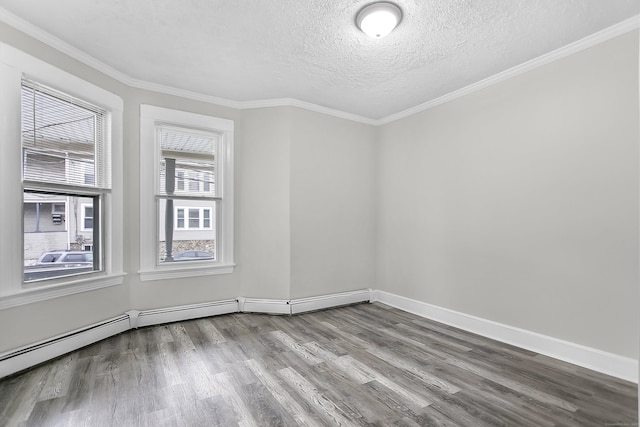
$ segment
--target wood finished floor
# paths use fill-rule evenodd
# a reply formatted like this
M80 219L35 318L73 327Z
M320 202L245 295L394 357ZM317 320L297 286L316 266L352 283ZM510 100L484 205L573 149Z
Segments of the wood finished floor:
M235 314L149 327L125 332L22 373L0 380L0 426L338 426L595 426L637 425L637 389L633 384L511 346L506 345L378 304L364 304L288 317L251 314Z

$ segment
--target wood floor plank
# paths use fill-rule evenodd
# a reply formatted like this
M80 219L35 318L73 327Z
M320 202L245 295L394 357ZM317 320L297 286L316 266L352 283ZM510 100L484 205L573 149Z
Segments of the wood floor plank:
M293 369L289 368L285 368L278 371L279 375L293 388L299 392L304 399L317 409L319 413L335 426L354 427L358 425L349 419L337 405L329 399L302 375Z
M125 332L0 381L0 426L34 426L225 426L468 426L581 427L637 424L637 385L489 339L376 303L357 305L291 316L232 314L148 327Z
M259 380L269 391L273 397L286 412L292 416L297 425L312 427L324 425L305 408L300 404L296 400L283 385L274 375L272 371L256 360L249 360L245 362Z
M41 391L38 397L39 401L52 399L65 396L68 391L71 377L70 372L74 370L77 362L77 357L69 355L67 355L51 362L51 370Z

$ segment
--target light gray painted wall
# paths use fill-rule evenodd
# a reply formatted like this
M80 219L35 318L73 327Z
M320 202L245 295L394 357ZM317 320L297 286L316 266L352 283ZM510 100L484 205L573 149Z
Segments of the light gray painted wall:
M256 298L289 299L290 289L290 203L289 199L290 167L290 127L291 115L289 107L258 109L243 111L241 130L241 137L236 139L236 166L242 159L242 167L238 168L236 174L236 217L239 221L235 230L236 236L236 255L240 254L237 270L242 276L243 293L238 295Z
M375 148L374 139L376 129L371 126L298 109L292 109L291 161L291 298L299 298L373 287L375 279Z
M378 288L435 305L629 357L638 357L638 254L639 183L638 32L633 32L465 97L380 128L379 172L380 176L378 263Z
M139 224L146 219L140 217L140 178L139 173L140 151L139 141L140 129L140 105L144 104L170 108L222 118L236 121L240 121L240 112L233 109L194 101L182 98L127 87L125 94L124 132L125 148L125 207L127 211L125 226L125 265L130 298L129 308L140 310L191 304L238 297L241 287L240 276L236 274L206 277L186 278L176 280L140 281L137 273L139 269L140 238ZM236 173L241 169L242 159L235 158L239 166ZM127 242L130 248L126 248Z

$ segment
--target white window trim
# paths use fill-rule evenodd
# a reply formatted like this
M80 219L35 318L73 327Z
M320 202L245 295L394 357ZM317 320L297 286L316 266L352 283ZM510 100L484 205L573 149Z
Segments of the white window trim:
M234 269L234 241L233 146L234 122L230 120L143 104L140 108L140 148L141 152L140 177L140 211L141 215L140 230L140 269L139 273L141 281L180 278L232 273ZM222 134L216 158L218 188L223 198L222 205L215 217L217 222L218 232L216 243L217 259L210 262L158 264L157 255L159 219L157 210L156 189L156 182L159 175L160 155L156 140L156 127L159 124L193 128Z
M0 129L0 140L16 142L4 146L0 162L3 178L0 182L0 191L3 195L4 208L0 212L0 224L23 224L22 206L23 190L21 183L21 149L21 83L24 76L105 109L108 113L106 135L111 140L112 186L111 193L106 196L103 218L106 232L103 238L104 270L89 275L65 277L37 283L23 284L23 267L22 263L23 231L21 226L4 227L0 247L0 269L3 273L3 279L0 285L0 309L17 306L120 284L124 282L123 261L123 157L122 153L123 113L123 102L120 97L4 43L0 43L0 114L3 119L3 125Z

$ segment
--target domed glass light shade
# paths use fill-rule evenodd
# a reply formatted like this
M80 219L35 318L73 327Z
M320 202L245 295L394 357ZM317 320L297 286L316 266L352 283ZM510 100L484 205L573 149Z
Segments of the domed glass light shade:
M359 28L366 34L373 38L381 38L387 36L398 24L402 17L402 13L399 7L392 3L386 2L377 2L369 5L363 8L358 14L356 18L356 22Z

